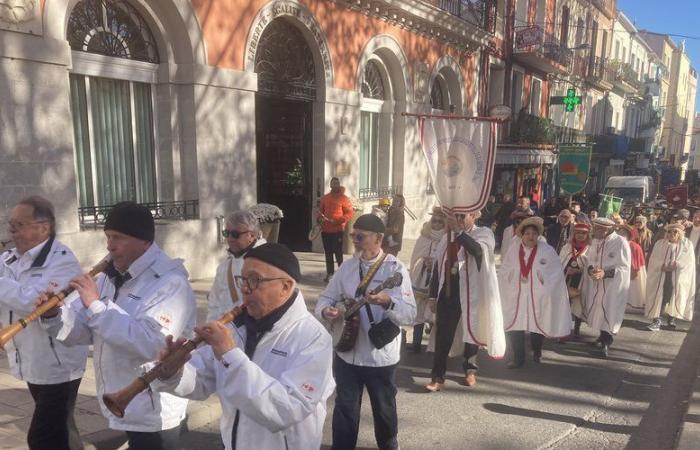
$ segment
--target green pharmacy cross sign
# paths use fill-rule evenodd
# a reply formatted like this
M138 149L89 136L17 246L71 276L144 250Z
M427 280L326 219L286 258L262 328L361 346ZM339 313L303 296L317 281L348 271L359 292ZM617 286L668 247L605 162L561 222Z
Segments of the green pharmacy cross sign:
M565 112L572 112L575 110L575 106L580 105L582 100L581 96L576 95L576 90L573 88L568 88L566 96L555 96L551 97L550 104L560 104L565 105Z

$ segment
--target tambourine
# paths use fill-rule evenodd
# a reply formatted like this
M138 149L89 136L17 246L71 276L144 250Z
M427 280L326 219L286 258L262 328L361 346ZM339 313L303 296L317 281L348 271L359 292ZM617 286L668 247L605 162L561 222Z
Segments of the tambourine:
M315 224L309 232L308 235L308 240L310 241L314 241L320 234L322 230L320 224Z

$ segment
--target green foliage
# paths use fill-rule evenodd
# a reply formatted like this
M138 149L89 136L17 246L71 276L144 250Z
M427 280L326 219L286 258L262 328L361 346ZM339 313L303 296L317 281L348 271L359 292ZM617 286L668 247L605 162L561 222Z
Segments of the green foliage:
M553 144L555 141L555 135L554 128L550 119L536 116L529 114L524 109L519 112L517 120L511 124L510 142L514 143L531 144Z

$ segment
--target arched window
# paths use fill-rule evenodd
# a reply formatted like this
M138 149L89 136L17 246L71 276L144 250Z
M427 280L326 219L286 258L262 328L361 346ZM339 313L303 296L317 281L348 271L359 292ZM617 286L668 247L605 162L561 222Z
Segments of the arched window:
M386 130L387 118L381 115L385 100L390 100L390 87L386 70L380 59L370 59L366 64L361 85L361 92L363 97L361 107L360 185L361 195L371 197L373 193L377 191L379 187L387 185L390 175L390 149L383 145L382 130ZM381 152L382 147L385 151Z
M124 0L82 0L75 5L68 22L67 38L73 51L73 68L70 75L71 105L73 118L79 193L80 207L107 206L126 200L148 203L157 201L153 99L152 87L160 59L155 41L148 25L134 7Z
M449 111L451 103L449 96L449 90L446 82L444 78L440 73L433 80L431 86L430 95L431 105L433 109L438 110Z

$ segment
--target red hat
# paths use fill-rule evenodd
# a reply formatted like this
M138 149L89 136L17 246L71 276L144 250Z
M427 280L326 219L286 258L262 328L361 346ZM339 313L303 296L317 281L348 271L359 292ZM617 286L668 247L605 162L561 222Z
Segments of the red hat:
M576 223L574 226L574 231L586 231L586 232L590 231L591 226L589 224L585 223Z

